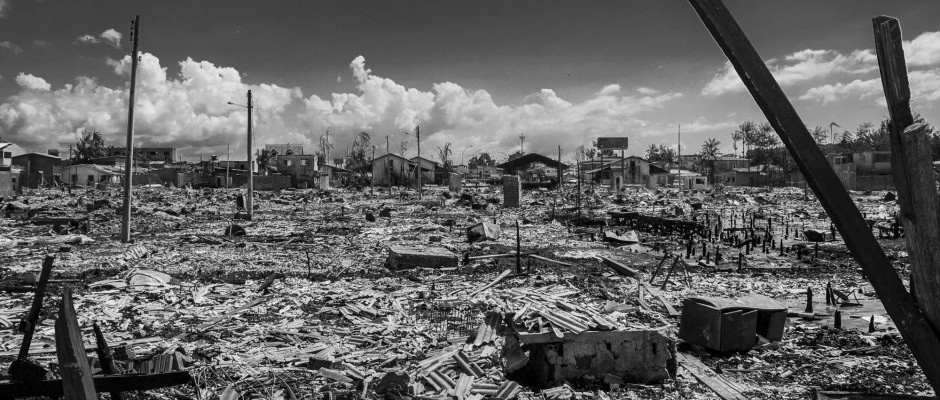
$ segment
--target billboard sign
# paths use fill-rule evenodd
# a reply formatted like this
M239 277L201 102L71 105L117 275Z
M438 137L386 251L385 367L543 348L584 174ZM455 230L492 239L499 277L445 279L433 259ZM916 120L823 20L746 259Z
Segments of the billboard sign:
M602 150L606 149L613 150L624 150L628 149L628 137L599 137L597 140L597 148Z

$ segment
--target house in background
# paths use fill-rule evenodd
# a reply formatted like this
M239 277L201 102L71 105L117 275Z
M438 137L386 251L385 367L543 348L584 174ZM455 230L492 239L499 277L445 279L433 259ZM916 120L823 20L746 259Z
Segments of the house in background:
M609 185L612 190L618 190L625 185L641 185L646 188L653 189L669 184L669 172L665 169L658 166L641 157L635 156L630 156L623 158L605 158L610 161L594 169L581 172L588 178L603 185ZM587 165L598 165L589 159Z
M120 182L123 169L111 166L91 164L75 164L75 165L55 167L53 173L59 181L74 186L93 186L100 183L116 183Z
M890 151L867 151L863 152L853 153L851 162L855 163L856 173L860 175L888 175L892 173L891 164L891 155Z
M303 146L299 144L265 144L265 151L274 151L278 155L304 155Z
M427 184L436 182L437 171L442 168L441 164L423 157L420 158L420 163L419 162L419 157L415 156L409 160L414 164L420 164L422 173L422 184ZM417 175L412 171L410 175L417 179Z
M372 162L372 181L373 185L402 185L410 181L409 176L413 176L413 163L409 160L403 157L389 153L376 158Z
M506 174L519 176L523 183L553 183L557 184L558 178L558 169L564 170L569 167L567 165L560 163L556 160L537 153L529 153L496 166L503 170Z
M20 186L30 188L37 188L43 185L50 185L54 179L54 170L62 164L62 160L58 157L52 155L41 153L26 153L12 157L12 164L21 167L23 171L20 175Z
M135 161L139 161L143 160L150 161L163 161L173 163L176 158L176 149L171 147L138 147L134 149L135 151ZM124 157L127 153L126 148L122 147L108 148L108 156L119 156Z
M21 155L26 153L22 147L13 143L4 142L0 142L0 167L8 167L12 165L12 158L16 156Z
M316 154L304 155L300 152L289 155L279 155L275 156L272 161L277 172L283 174L291 176L291 181L292 187L316 187L319 177L320 169L317 163L318 158Z

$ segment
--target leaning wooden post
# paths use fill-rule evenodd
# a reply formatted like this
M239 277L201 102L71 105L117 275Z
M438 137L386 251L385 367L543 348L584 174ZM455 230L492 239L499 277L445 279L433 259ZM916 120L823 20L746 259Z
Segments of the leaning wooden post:
M900 207L900 219L904 227L911 263L913 292L917 294L916 301L934 327L940 326L940 291L935 290L940 284L940 248L940 205L935 187L932 166L932 149L924 124L915 124L910 105L910 91L902 43L901 29L898 20L890 17L881 16L873 19L876 47L883 86L890 117L891 164Z
M688 0L733 66L769 122L799 166L808 183L829 215L836 224L848 247L870 281L935 391L940 391L940 339L933 327L927 320L912 296L907 291L877 241L871 234L859 211L809 133L806 127L764 63L721 0Z
M60 368L60 374L62 378L63 391L65 400L92 400L97 399L92 373L86 354L84 345L73 305L71 289L66 287L63 292L63 296L59 311L59 315L55 323L56 352Z
M47 254L43 262L37 287L29 313L20 323L19 329L24 335L20 348L17 359L12 362L8 370L15 381L30 382L41 381L44 377L46 373L43 368L33 363L30 363L27 358L32 339L42 306L44 296L51 273L55 257Z

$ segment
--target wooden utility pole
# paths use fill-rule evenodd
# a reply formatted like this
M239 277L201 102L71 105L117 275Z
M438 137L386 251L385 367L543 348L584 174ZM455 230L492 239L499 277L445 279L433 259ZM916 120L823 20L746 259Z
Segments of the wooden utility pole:
M560 145L558 147L558 165L559 163L557 175L558 175L558 185L559 191L560 193L563 188L563 176L561 159L561 155L562 149Z
M371 161L370 166L373 171L370 178L370 194L374 196L374 168L375 154L376 146L372 144L372 157Z
M520 143L520 154L522 155L526 154L524 152L524 141L526 137L524 133L524 132L519 135Z
M423 188L422 183L421 153L420 138L420 127L416 126L415 130L417 145L418 160L417 167L418 195L420 200L422 197Z
M124 177L123 210L121 230L121 242L126 243L131 241L130 223L131 215L132 187L132 169L134 157L133 152L134 118L134 114L136 83L136 74L138 63L139 33L140 25L140 18L138 14L133 22L131 29L132 33L133 50L131 56L131 79L129 88L128 117L126 144L126 153Z
M879 244L872 234L858 209L768 68L721 0L688 0L733 66L769 122L796 161L808 183L835 224L855 259L859 263L886 309L935 391L940 391L940 339L912 295L905 289L901 280Z
M677 163L678 167L679 189L679 197L681 200L683 190L682 173L681 150L681 124L678 124L677 131L677 152L678 156Z
M227 145L227 149L226 170L226 179L225 188L229 188L229 181L230 155L230 145Z
M253 217L253 159L252 144L253 140L252 133L252 113L253 106L251 90L247 90L247 97L247 153L248 183L246 204L247 210L247 216L250 221Z
M881 16L873 19L875 44L890 121L891 162L900 208L899 217L904 226L912 270L912 293L916 293L916 302L934 327L940 326L940 293L936 289L940 284L940 246L940 206L935 188L936 182L933 176L930 139L926 133L924 124L915 124L910 105L911 97L903 48L900 24L896 18Z
M388 156L388 160L382 161L385 165L385 175L387 182L388 195L390 196L392 195L391 186L391 178L389 169L389 165L388 161L392 159L390 156L389 141L389 135L386 135L386 152Z

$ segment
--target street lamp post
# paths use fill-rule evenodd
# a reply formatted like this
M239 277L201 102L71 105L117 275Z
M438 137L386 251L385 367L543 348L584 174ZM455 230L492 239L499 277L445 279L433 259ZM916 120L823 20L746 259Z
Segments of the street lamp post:
M247 90L247 106L238 104L232 102L228 102L229 105L233 105L245 108L247 109L247 157L248 179L248 190L246 202L247 214L249 220L253 218L253 171L252 148L252 110L253 106L251 90Z
M464 155L467 150L473 147L473 145L469 145L471 146L467 146L461 153L461 165L464 165Z

